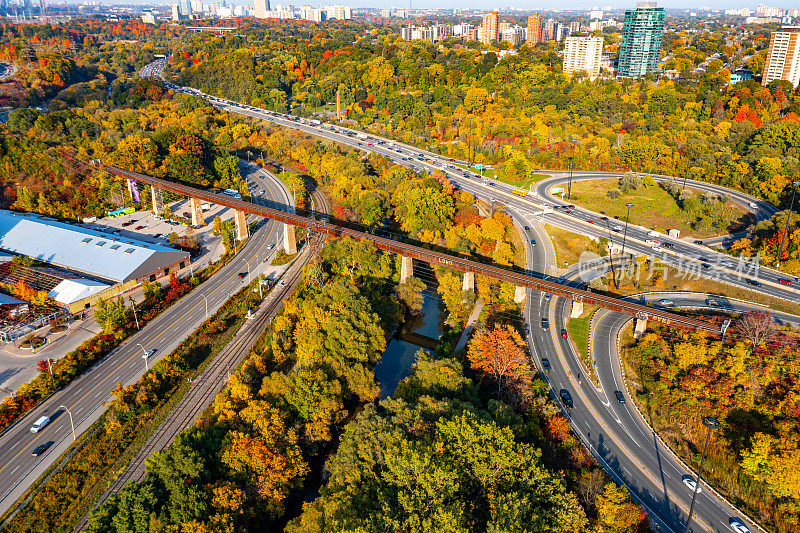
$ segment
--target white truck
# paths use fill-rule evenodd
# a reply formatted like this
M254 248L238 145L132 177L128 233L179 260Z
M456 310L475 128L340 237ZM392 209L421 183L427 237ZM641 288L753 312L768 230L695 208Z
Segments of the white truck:
M357 136L357 138L361 140L365 140L367 139L367 135L364 133L358 133Z

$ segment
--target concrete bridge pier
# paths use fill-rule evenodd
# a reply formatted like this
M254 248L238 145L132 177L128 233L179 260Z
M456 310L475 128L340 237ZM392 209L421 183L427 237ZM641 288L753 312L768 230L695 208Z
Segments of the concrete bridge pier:
M464 274L462 286L462 291L474 291L475 287L474 274L473 272L465 272Z
M245 239L249 236L247 224L246 219L247 214L243 211L239 210L235 210L234 221L235 219L236 236L237 240L241 241Z
M516 303L520 303L524 302L526 295L526 287L522 286L516 286L514 297L514 302Z
M154 186L151 186L152 210L155 215L159 215L164 212L164 205L162 191Z
M583 311L583 305L582 301L573 301L570 316L570 318L578 318L582 315Z
M191 222L193 226L204 226L206 222L201 208L202 200L192 197L191 196L189 204L190 204Z
M401 264L400 283L404 283L407 279L413 276L413 260L411 257L401 256Z
M284 250L287 255L295 255L297 252L297 248L295 232L295 226L284 223L283 226L283 246Z
M639 339L643 335L646 330L647 326L647 319L637 318L635 320L635 324L633 336L635 339Z

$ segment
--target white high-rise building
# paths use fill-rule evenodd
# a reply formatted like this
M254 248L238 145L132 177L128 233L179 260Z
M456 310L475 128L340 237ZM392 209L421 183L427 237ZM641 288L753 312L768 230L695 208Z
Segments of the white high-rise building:
M764 87L774 80L785 80L791 82L795 88L800 84L800 26L784 26L781 31L772 32L762 79Z
M348 20L352 19L351 6L335 5L324 6L323 10L327 19Z
M573 36L568 36L565 41L563 72L569 74L579 71L585 71L592 80L599 75L601 59L604 41L603 37Z
M322 22L322 9L318 8L314 8L308 5L304 5L299 7L299 17L300 19L318 22Z
M261 19L267 18L267 14L270 10L270 4L269 0L255 0L254 7L254 16L257 18L263 18Z

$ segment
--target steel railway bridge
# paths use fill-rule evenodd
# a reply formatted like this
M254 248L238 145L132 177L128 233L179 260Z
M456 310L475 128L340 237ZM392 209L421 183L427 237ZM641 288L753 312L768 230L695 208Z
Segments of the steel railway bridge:
M681 315L665 310L645 306L625 299L600 294L546 279L542 276L503 268L444 252L375 235L350 227L347 223L327 218L320 219L251 203L227 196L106 165L101 166L111 174L151 186L154 208L160 203L161 191L168 191L189 197L193 224L203 224L200 202L208 202L232 208L236 213L237 236L246 236L245 215L251 214L276 220L284 223L284 245L289 253L295 253L294 227L300 227L334 237L346 237L369 240L379 249L398 254L402 257L401 281L412 275L412 258L464 272L464 290L474 289L474 275L478 274L514 284L517 288L517 301L523 301L526 287L572 300L574 306L580 307L584 304L594 305L636 318L636 332L643 332L649 319L690 331L703 330L715 335L725 334L725 327L700 319Z

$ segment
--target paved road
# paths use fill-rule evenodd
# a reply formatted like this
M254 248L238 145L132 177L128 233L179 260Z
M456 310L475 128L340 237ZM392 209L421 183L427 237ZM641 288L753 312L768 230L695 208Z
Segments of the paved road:
M4 63L0 63L0 82L16 74L17 70L16 66L12 64Z
M0 436L0 514L6 511L40 474L64 452L72 442L69 415L61 406L68 406L74 419L76 434L80 434L91 426L107 408L102 404L111 398L111 392L119 383L128 384L137 381L145 372L143 352L154 348L157 352L148 360L150 365L172 350L209 315L213 314L229 297L237 292L245 280L240 279L239 273L248 271L248 277L258 275L264 267L266 257L274 253L282 235L280 223L266 219L253 234L240 252L214 276L185 296L66 387L44 402ZM293 205L290 195L281 182L254 171L248 177L249 181L264 188L266 197L262 200L275 205ZM29 432L31 425L42 415L49 415L53 421L36 435ZM55 442L43 456L32 457L31 452L36 446L48 442Z
M678 533L686 519L691 491L681 483L680 476L688 472L669 452L659 447L656 438L622 406L611 403L604 389L598 390L584 379L570 340L561 339L560 332L568 316L567 301L560 299L547 299L543 294L529 291L526 307L528 338L537 367L548 377L555 395L561 388L568 388L575 398L575 408L569 412L576 433L609 473L619 482L627 486L636 500L646 506L653 522L663 530ZM397 163L419 170L441 170L459 186L490 202L502 205L529 238L537 242L537 246L528 245L528 269L549 274L554 261L548 238L537 224L545 222L586 235L609 237L614 244L621 244L620 235L612 229L620 221L601 221L599 214L577 209L571 214L552 210L557 201L545 190L535 189L532 195L520 196L513 193L513 187L486 179L452 165L453 161L404 144L337 126L326 125L205 95L191 88L171 86L180 92L205 96L218 108L265 120L388 157ZM672 243L672 248L656 250L648 242L648 229L630 225L626 237L626 251L651 255L656 251L663 261L674 266L695 271L701 276L717 278L721 281L792 301L798 299L797 280L785 285L777 280L785 276L764 268L749 270L726 255L717 253L705 246L660 236L659 241ZM706 490L695 507L695 531L729 531L728 519L738 513L724 500ZM758 219L768 217L774 208L736 192L708 184L692 183L692 187L702 187L720 194L728 194L740 202L744 201ZM550 359L553 369L545 374L540 362L544 355ZM549 317L550 329L545 332L541 327L541 317ZM564 172L552 172L554 181L567 179ZM747 522L753 530L757 526Z

